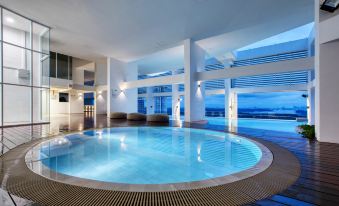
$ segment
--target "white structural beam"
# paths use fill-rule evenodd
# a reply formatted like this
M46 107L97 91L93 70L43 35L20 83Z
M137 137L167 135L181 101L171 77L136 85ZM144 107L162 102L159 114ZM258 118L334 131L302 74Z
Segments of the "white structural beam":
M128 81L120 83L120 87L124 89L136 88L143 87L148 87L166 85L175 84L179 84L184 82L184 74L177 74L179 75L175 75L160 77L145 79L132 81Z
M298 71L313 70L314 68L314 57L310 57L306 58L291 60L286 60L286 61L263 64L248 66L230 68L219 70L208 71L202 72L196 72L195 77L198 81L202 81L218 79L222 79L235 78L243 76L248 76L268 74L288 72ZM184 74L178 74L176 75L166 76L154 78L139 80L120 82L120 88L125 89L145 87L157 86L173 84L180 84L184 83Z
M232 88L231 90L232 92L241 93L256 93L275 92L282 92L301 91L307 91L308 87L308 84L298 84L294 85L288 85L278 86L260 87L242 88Z
M172 92L161 92L157 93L153 93L153 97L168 97L173 95ZM148 94L139 94L138 97L145 97L146 99L147 95ZM183 96L184 94L184 92L178 92L179 97L180 96Z
M255 65L229 68L220 70L215 70L211 71L199 72L196 75L198 80L201 81L219 79L236 78L244 76L253 76L257 75L270 74L288 72L310 70L314 69L314 57L307 57L309 58L304 58L271 63Z
M241 88L233 88L229 89L229 92L244 93L255 93L276 92L283 92L302 91L306 91L311 88L309 84L297 84L295 85L289 85L277 86L261 87ZM205 90L205 94L206 96L215 95L224 95L226 89L216 89L214 90ZM159 93L153 93L153 96L172 96L172 92L161 92ZM146 94L140 94L137 96L141 97L145 97L148 95ZM179 97L180 96L184 95L184 92L178 92Z
M205 90L205 94L206 96L215 95L224 95L225 93L225 89L217 89L213 90Z

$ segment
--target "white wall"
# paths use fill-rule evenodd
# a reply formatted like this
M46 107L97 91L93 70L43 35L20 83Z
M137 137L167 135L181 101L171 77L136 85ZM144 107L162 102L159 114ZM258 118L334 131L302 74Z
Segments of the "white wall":
M71 114L80 114L84 113L84 94L82 92L72 91L69 94L69 104L70 108L69 110Z
M51 115L60 114L67 114L71 111L70 110L69 102L59 102L59 93L56 91L51 90L50 93L50 111Z
M185 71L184 75L185 97L185 122L199 121L204 119L205 115L205 105L204 101L205 97L205 93L204 82L197 82L196 72L203 71L205 67L205 51L196 44L190 39L184 40L184 67Z
M137 97L138 97L136 88L130 89L125 89L120 87L120 84L125 81L131 81L137 79L137 66L133 64L128 64L117 60L112 58L107 58L107 80L108 84L107 89L108 87L107 97L108 101L107 102L107 113L114 112L125 112L129 113L133 112L137 112Z
M325 43L320 45L319 52L319 67L317 75L318 80L316 85L318 88L316 95L318 105L316 105L317 124L317 136L320 141L328 142L339 143L339 128L336 124L339 119L339 97L338 93L339 83L339 41Z
M107 61L108 60L104 59L95 62L95 75L96 93L96 97L95 101L96 107L96 113L99 114L106 114L107 112Z
M95 64L96 63L85 60L77 58L72 58L72 74L73 84L84 85L84 70L89 70L94 72L95 70Z
M96 114L106 114L107 112L107 91L105 90L100 90L100 93L98 90L96 93L95 105L96 107Z
M107 85L107 61L106 59L102 59L95 62L95 81L96 85L100 86L103 85Z

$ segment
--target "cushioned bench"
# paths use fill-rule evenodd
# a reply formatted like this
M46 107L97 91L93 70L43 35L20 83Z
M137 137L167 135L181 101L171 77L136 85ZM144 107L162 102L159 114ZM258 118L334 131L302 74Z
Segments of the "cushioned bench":
M122 112L114 112L110 113L110 118L113 119L126 119L127 115L126 113Z
M166 114L153 114L151 115L147 115L147 121L150 122L169 122L169 116Z
M141 121L146 120L146 116L145 114L137 113L130 113L128 114L127 115L127 120L137 121Z

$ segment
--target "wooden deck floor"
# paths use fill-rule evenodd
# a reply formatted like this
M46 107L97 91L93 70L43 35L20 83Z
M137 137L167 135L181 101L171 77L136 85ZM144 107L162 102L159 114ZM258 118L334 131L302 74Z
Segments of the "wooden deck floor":
M311 142L305 139L282 133L272 131L238 128L238 134L257 138L272 142L292 152L299 160L302 166L302 173L296 183L284 191L269 198L255 202L249 205L296 205L300 206L309 205L339 205L339 145L327 143ZM92 116L85 116L81 115L70 118L57 118L50 126L19 127L2 129L2 150L6 151L7 147L11 147L29 140L33 138L38 138L42 135L46 135L49 131L54 133L59 132L76 131L95 127L99 128L108 127L114 125L128 125L129 123L122 121L110 121L104 116L99 115L95 118ZM202 127L207 129L220 130L225 130L224 126L208 125L196 125L193 127ZM179 124L178 122L169 123L173 125ZM144 124L146 123L133 123L133 125Z

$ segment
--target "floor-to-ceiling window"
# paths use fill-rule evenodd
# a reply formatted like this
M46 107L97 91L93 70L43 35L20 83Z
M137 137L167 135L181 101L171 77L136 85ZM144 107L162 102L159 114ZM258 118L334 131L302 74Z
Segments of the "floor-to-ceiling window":
M50 86L49 77L49 43L50 29L43 25L1 7L1 80L1 125L10 125L25 124L49 122L49 90Z
M155 104L154 113L158 113L167 114L171 115L172 113L172 97L170 96L156 96L158 97L154 97Z
M238 95L238 117L243 118L249 118L272 119L286 119L290 120L301 119L307 119L307 104L306 102L307 92L299 91L294 91L292 92L278 92L256 93L247 93Z

